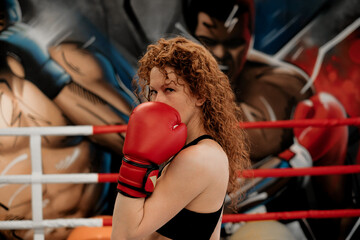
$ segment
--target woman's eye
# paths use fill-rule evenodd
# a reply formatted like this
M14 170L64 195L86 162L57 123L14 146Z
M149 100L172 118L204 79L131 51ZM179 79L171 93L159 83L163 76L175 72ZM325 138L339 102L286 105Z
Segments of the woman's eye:
M155 90L150 90L149 93L150 96L157 94L157 91Z
M157 91L155 90L149 90L148 94L148 98L146 99L151 100L154 98L155 95L156 97Z
M175 89L169 88L164 89L168 92L172 92L176 90L173 90Z

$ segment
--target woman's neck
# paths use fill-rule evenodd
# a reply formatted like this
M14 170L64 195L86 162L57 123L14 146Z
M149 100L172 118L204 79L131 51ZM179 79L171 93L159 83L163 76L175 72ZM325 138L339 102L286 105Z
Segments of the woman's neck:
M198 137L202 135L207 134L207 133L202 122L197 117L197 121L190 121L187 125L187 137L186 144L192 141Z

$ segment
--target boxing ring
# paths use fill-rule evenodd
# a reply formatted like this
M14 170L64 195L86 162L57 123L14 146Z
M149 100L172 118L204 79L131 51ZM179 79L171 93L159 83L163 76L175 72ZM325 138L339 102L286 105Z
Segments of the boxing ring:
M47 183L71 183L75 184L117 182L117 177L118 173L111 173L107 174L103 173L55 174L44 174L42 169L41 140L41 136L89 136L95 134L120 133L126 131L127 125L116 125L112 126L70 126L48 127L34 127L12 128L0 129L0 136L29 136L30 145L31 167L31 174L27 175L0 175L0 184L31 184L31 196L32 220L14 220L0 221L0 230L9 230L34 229L34 240L45 240L45 228L59 228L63 227L74 228L79 226L96 227L111 226L112 223L111 218L74 218L44 219L42 208L43 204L42 193L42 184ZM230 222L255 221L260 220L284 220L306 218L328 218L351 217L360 217L360 215L360 209L338 209L334 210L315 210L283 212L252 213L240 214L224 214L222 219L223 223ZM265 177L281 177L304 176L339 174L349 174L360 173L360 165L345 165L343 166L332 166L297 168L273 169L252 169L243 171L239 176L246 178ZM289 120L266 122L251 122L241 123L241 127L246 128L288 128L312 126L317 127L356 126L360 126L360 118L349 118L345 119L321 119ZM360 224L360 218L354 226L353 230L357 228Z

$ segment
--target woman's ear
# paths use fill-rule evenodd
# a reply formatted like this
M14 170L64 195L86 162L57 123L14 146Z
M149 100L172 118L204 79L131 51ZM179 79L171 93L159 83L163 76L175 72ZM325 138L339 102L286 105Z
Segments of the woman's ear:
M206 100L205 98L197 98L197 100L195 104L195 105L199 107L203 105Z

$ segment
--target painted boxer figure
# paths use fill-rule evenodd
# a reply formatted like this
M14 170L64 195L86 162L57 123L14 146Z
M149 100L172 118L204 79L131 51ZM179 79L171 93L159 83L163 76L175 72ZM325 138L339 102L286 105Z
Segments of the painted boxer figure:
M250 0L218 1L191 1L183 0L183 14L188 32L211 51L223 71L229 76L230 82L238 103L245 115L245 121L269 121L293 119L311 119L346 118L346 114L340 102L328 93L317 93L312 87L303 93L301 92L309 77L296 67L272 58L251 48L252 35L254 31L254 2ZM280 167L304 167L334 165L343 165L345 160L348 132L346 127L341 127L328 129L308 127L301 129L250 129L246 131L250 139L251 159L255 167L275 168ZM313 178L312 182L315 188L316 200L324 204L323 209L340 208L345 204L345 190L342 186L345 182L345 176L325 176ZM275 183L264 179L253 192L265 192L269 198L277 197L281 189L297 188L299 184L286 180L280 180ZM307 203L303 203L298 198L288 203L279 205L274 202L274 206L268 205L268 210L277 209L282 206L286 206L285 210L296 210L297 207L306 208ZM243 211L252 208L262 201L253 200L248 207L243 206ZM339 223L335 223L335 229L339 228ZM333 185L340 186L334 189ZM289 194L290 197L297 194ZM247 194L251 195L251 191Z
M68 42L63 42L55 46L44 46L29 33L35 30L21 21L21 14L20 7L16 1L7 0L1 3L1 10L4 24L0 34L0 60L1 64L0 75L0 89L1 111L0 128L23 127L39 127L77 125L99 125L126 124L132 108L136 105L131 96L119 91L109 83L109 76L121 75L111 65L111 61L105 57L91 45L83 48L84 43ZM43 170L44 174L71 173L110 172L111 154L122 155L121 149L124 141L124 135L115 133L94 136L90 139L86 137L46 136L42 137L42 148ZM104 201L109 190L108 184L43 184L43 207L44 219L89 217L102 212L106 206ZM2 137L0 139L1 158L0 169L1 175L22 174L30 174L31 170L29 138L20 136ZM31 184L9 184L1 185L0 210L1 220L24 220L32 218L31 210ZM32 231L9 231L0 232L0 238L13 239L31 239L33 235ZM65 239L70 229L46 229L46 238L53 239ZM132 76L127 79L118 79L131 81Z

